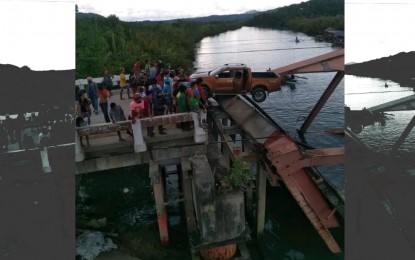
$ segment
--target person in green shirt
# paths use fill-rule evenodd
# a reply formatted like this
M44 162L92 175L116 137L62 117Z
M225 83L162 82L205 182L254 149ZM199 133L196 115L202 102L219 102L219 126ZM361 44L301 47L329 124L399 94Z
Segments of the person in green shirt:
M198 115L199 127L203 127L202 120L202 116L201 118L202 112L202 107L204 111L205 114L206 112L206 108L202 103L200 99L199 89L195 89L194 91L193 89L193 94L190 99L189 104L189 108L191 112L195 112Z

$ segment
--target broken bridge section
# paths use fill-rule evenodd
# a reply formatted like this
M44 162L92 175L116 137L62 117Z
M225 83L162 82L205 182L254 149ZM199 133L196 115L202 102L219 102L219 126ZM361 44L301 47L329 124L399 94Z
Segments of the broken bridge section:
M328 247L333 253L337 253L341 252L341 248L330 232L330 228L339 227L340 223L335 213L338 211L342 214L344 213L344 198L340 197L334 190L329 188L323 177L310 173L309 169L314 166L323 165L329 165L342 163L344 158L344 148L342 147L303 151L296 144L275 122L271 122L270 119L262 115L241 96L237 96L232 98L223 98L218 100L219 105L229 116L233 124L241 129L246 139L251 140L244 146L250 146L266 166L262 166L263 170L258 171L258 174L266 174L272 185L276 186L278 181L282 181L288 189L314 227L317 231ZM330 197L335 199L330 201Z

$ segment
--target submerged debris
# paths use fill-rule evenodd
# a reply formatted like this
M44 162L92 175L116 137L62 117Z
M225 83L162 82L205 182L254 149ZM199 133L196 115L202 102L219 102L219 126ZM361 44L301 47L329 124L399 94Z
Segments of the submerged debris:
M92 231L86 230L80 235L76 239L76 255L82 256L81 260L92 260L102 252L107 252L113 249L117 249L117 245L113 243L113 241L109 238L105 238L103 233L98 231Z

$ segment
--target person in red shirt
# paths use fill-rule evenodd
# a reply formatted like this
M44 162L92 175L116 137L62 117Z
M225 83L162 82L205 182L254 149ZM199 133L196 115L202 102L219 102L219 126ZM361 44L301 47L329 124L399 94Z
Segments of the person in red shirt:
M98 95L99 105L104 115L105 121L108 123L112 122L111 121L108 114L108 101L109 91L106 89L101 85L98 88Z
M202 78L197 78L196 81L196 88L197 88L199 92L201 104L202 103L206 108L207 104L207 98L203 89L203 88L201 84L202 84L203 80Z
M133 67L134 74L137 79L139 79L140 75L140 58L137 58L137 59Z
M142 116L142 110L144 110L144 102L143 102L140 94L139 93L135 93L137 94L134 94L133 99L130 104L130 108L129 119L131 119L133 124L135 124L137 118L143 117Z

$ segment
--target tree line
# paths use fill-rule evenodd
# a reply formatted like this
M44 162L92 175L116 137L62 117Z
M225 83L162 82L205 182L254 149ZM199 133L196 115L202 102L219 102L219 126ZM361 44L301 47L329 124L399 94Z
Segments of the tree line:
M247 21L202 23L198 22L180 20L172 22L128 22L120 21L117 16L113 15L106 17L95 15L77 16L76 23L76 78L85 78L89 76L98 77L102 76L105 67L113 74L119 74L119 67L124 67L129 74L137 58L141 58L141 66L144 67L145 60L149 59L152 63L162 58L164 64L179 65L185 68L191 68L195 57L195 48L197 43L205 37L213 36L226 31L239 29L243 26L251 26L263 28L284 29L301 32L311 35L321 34L329 26L340 30L344 28L344 0L310 0L310 1L292 5L260 13Z
M152 62L162 59L165 64L169 63L173 66L179 65L185 68L192 67L192 63L195 57L195 51L196 43L206 37L216 35L223 32L240 28L243 25L239 23L231 23L219 22L204 24L193 22L188 22L178 21L172 24L161 22L154 23L138 22L124 22L119 20L115 15L111 15L107 18L96 15L85 17L76 20L76 78L85 78L89 75L96 77L100 77L103 73L104 67L114 74L119 74L119 67L125 67L127 74L131 72L133 65L138 57L140 58L142 68L147 58Z
M314 36L322 33L326 28L331 27L340 30L344 30L344 0L310 0L310 1L279 8L261 13L256 16L247 22L246 25L265 28L278 29L283 29L302 32L309 35Z

